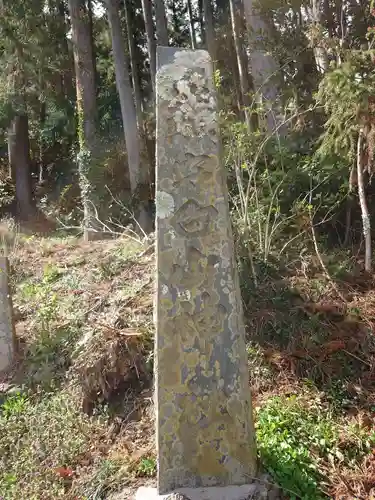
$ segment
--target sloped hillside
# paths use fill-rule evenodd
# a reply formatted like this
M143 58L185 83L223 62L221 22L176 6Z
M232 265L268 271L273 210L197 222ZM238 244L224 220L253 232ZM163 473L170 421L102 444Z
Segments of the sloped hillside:
M55 499L130 499L137 486L153 482L156 468L154 444L152 394L153 342L153 284L154 262L153 243L142 244L126 239L85 244L74 238L29 238L18 236L11 251L11 277L19 350L13 370L0 381L0 495L6 500ZM259 454L262 467L269 473L264 491L274 482L282 486L284 498L323 499L373 498L375 493L374 374L375 359L374 322L374 285L372 278L360 276L349 283L344 276L334 284L312 262L284 276L266 273L256 291L247 286L246 274L241 274L248 330L247 348Z
M148 480L155 472L150 384L152 369L152 286L153 256L147 248L135 242L122 240L84 244L75 239L55 240L51 239L19 238L11 255L12 281L19 351L17 365L0 386L3 404L0 422L0 493L6 499L106 498L112 490Z

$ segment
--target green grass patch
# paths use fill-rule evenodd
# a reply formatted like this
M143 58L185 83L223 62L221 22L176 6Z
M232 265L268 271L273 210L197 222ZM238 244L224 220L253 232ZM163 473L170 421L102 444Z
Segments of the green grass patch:
M46 494L50 498L63 498L66 493L66 482L62 476L56 473L56 469L63 467L70 467L73 471L80 453L86 451L89 444L96 432L101 432L101 423L85 416L77 407L72 397L61 392L54 394L44 394L42 399L38 400L35 396L30 398L25 394L16 394L7 398L0 407L0 493L5 500L24 499L30 500L42 498Z
M156 460L154 457L146 457L142 458L138 465L137 470L137 475L143 477L152 477L156 475L156 471L157 467Z
M262 463L278 484L289 494L291 499L316 500L326 498L323 479L327 469L335 465L340 468L347 467L354 467L365 454L369 452L374 442L374 435L362 429L352 427L338 421L328 405L324 403L318 395L310 393L302 396L278 397L270 398L257 412L256 430L258 443L258 449Z

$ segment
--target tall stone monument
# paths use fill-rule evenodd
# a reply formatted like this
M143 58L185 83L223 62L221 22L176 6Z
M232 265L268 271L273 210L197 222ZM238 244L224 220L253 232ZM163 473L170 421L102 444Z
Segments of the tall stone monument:
M15 342L14 325L12 315L12 304L11 300L8 280L9 272L8 258L6 257L0 256L0 373L8 369L12 362L15 348Z
M155 394L158 467L157 492L140 491L136 498L166 498L162 495L175 491L185 493L187 498L243 499L249 496L252 479L256 473L256 457L244 334L243 314L235 263L225 175L219 156L219 139L216 104L211 61L207 52L159 47L157 80L156 195L157 288L155 310L156 331L155 364Z

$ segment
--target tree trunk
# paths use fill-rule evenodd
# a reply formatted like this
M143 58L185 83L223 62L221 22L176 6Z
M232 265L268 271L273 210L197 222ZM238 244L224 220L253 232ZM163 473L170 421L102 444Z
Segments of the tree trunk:
M144 146L148 161L149 170L144 180L147 180L149 185L151 182L151 167L153 164L154 153L149 146L145 124L143 117L143 103L141 87L139 76L137 52L134 35L133 26L134 21L131 8L130 9L129 0L124 0L125 13L128 37L128 41L131 65L133 86L135 101L137 120L139 133L142 135L141 145ZM153 32L153 24L152 26L152 34Z
M140 134L137 127L137 120L136 111L133 99L128 70L128 63L125 50L125 46L119 14L119 0L106 0L107 12L110 28L112 40L112 47L115 64L116 83L120 101L127 154L129 170L129 177L131 193L136 198L138 213L137 215L138 223L142 231L146 231L150 230L150 221L145 207L148 196L148 175L146 165L141 169L141 143Z
M148 50L150 65L150 70L152 86L154 93L155 91L156 65L156 44L154 30L154 26L152 14L152 5L151 0L142 0L142 6L145 25L146 34Z
M8 143L9 161L12 173L14 177L16 189L16 194L17 214L23 220L27 220L30 216L35 214L35 205L32 198L32 185L30 165L29 142L28 115L24 114L20 114L15 116L8 130Z
M363 158L364 134L362 129L360 129L358 138L357 147L357 176L358 186L359 200L361 211L363 227L363 233L365 241L365 269L367 272L371 272L372 265L371 246L371 226L369 213L366 198L364 185L363 172Z
M216 47L214 26L213 15L211 0L203 0L204 25L205 29L205 42L209 53L212 59L215 68L216 54Z
M45 145L44 136L44 128L46 120L46 102L41 100L40 104L39 125L39 167L38 182L41 184L44 180L44 149Z
M273 78L277 72L278 66L274 58L268 51L265 45L262 41L269 35L269 29L257 11L257 7L254 0L244 0L244 10L247 27L250 50L250 65L254 88L257 98L262 101L266 111L266 128L270 134L278 125L277 112L277 107L278 87L273 83Z
M58 25L59 25L58 29L61 33L61 45L60 45L62 53L65 55L66 61L66 67L64 64L64 70L61 74L61 84L65 98L69 98L73 95L74 91L73 85L74 79L74 63L68 40L66 35L69 30L68 24L66 19L65 4L63 0L57 0L57 7Z
M129 0L124 0L125 15L128 38L129 53L130 57L132 75L132 79L135 102L137 119L139 131L143 129L142 99L141 88L139 78L139 73L137 65L137 59L136 48L134 38L133 25L134 21L133 19L131 10L129 6Z
M247 69L248 65L247 57L242 42L241 31L243 24L242 20L243 18L241 10L240 0L229 0L231 17L232 31L237 60L240 88L241 102L244 107L245 120L249 131L251 131L251 121L250 98L249 96L250 88Z
M243 109L243 104L241 99L240 80L239 82L238 66L236 57L236 53L234 45L233 37L231 35L231 27L226 26L226 34L225 36L228 41L228 69L231 75L233 82L233 92L235 104L238 111L241 116Z
M80 149L79 164L79 169L81 192L84 211L84 239L90 239L94 236L93 232L97 231L100 224L97 220L95 211L99 209L95 189L95 157L97 137L97 118L95 72L89 14L85 6L84 0L69 0L68 3L71 22L76 81L78 125L78 136Z
M76 79L77 81L78 100L82 103L83 123L83 137L86 149L93 150L95 145L97 130L97 126L96 122L97 118L96 94L95 79L95 68L89 17L84 4L84 0L69 0L69 9L71 21L73 47L74 51Z
M132 94L128 69L128 64L122 32L119 14L119 4L118 0L106 0L107 12L110 28L112 40L112 48L115 65L116 83L120 101L125 140L128 158L130 187L132 194L135 194L140 180L140 145L137 126L136 112Z
M351 238L351 228L352 230L351 223L352 219L353 199L353 194L355 186L357 186L358 182L357 177L357 169L354 163L350 171L349 180L349 187L347 195L346 204L346 220L344 242L344 246L348 246L350 242Z
M169 41L167 25L167 20L165 7L164 0L155 0L155 16L156 22L157 44L160 46L169 46Z
M89 26L91 45L92 54L93 66L94 69L95 87L97 91L99 81L98 78L98 74L96 64L95 38L94 33L93 8L93 4L92 0L87 0L87 8L88 14Z
M195 30L194 23L194 18L192 9L191 0L187 0L187 6L189 21L189 28L191 43L191 47L192 49L196 49L197 47Z
M205 47L206 45L206 39L205 28L204 15L203 0L198 0L198 9L199 21L201 36L201 46Z
M312 29L312 30L309 36L313 49L317 70L321 73L325 73L328 68L328 57L326 49L322 43L323 34L322 19L322 12L321 8L322 0L312 0L311 4L311 8L307 8L307 13Z

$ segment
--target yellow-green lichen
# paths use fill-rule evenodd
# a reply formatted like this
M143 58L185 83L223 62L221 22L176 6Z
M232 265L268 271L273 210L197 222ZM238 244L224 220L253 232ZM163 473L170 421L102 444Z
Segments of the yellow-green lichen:
M227 196L219 154L216 108L212 82L212 70L208 55L205 51L182 51L171 49L162 49L168 51L167 63L161 66L157 79L158 106L157 135L157 190L166 199L170 196L174 201L167 211L162 203L160 215L157 207L157 262L158 284L156 301L157 317L156 387L157 401L158 488L161 494L179 487L193 487L244 483L255 474L256 463L249 388L246 364L242 310L234 261Z

